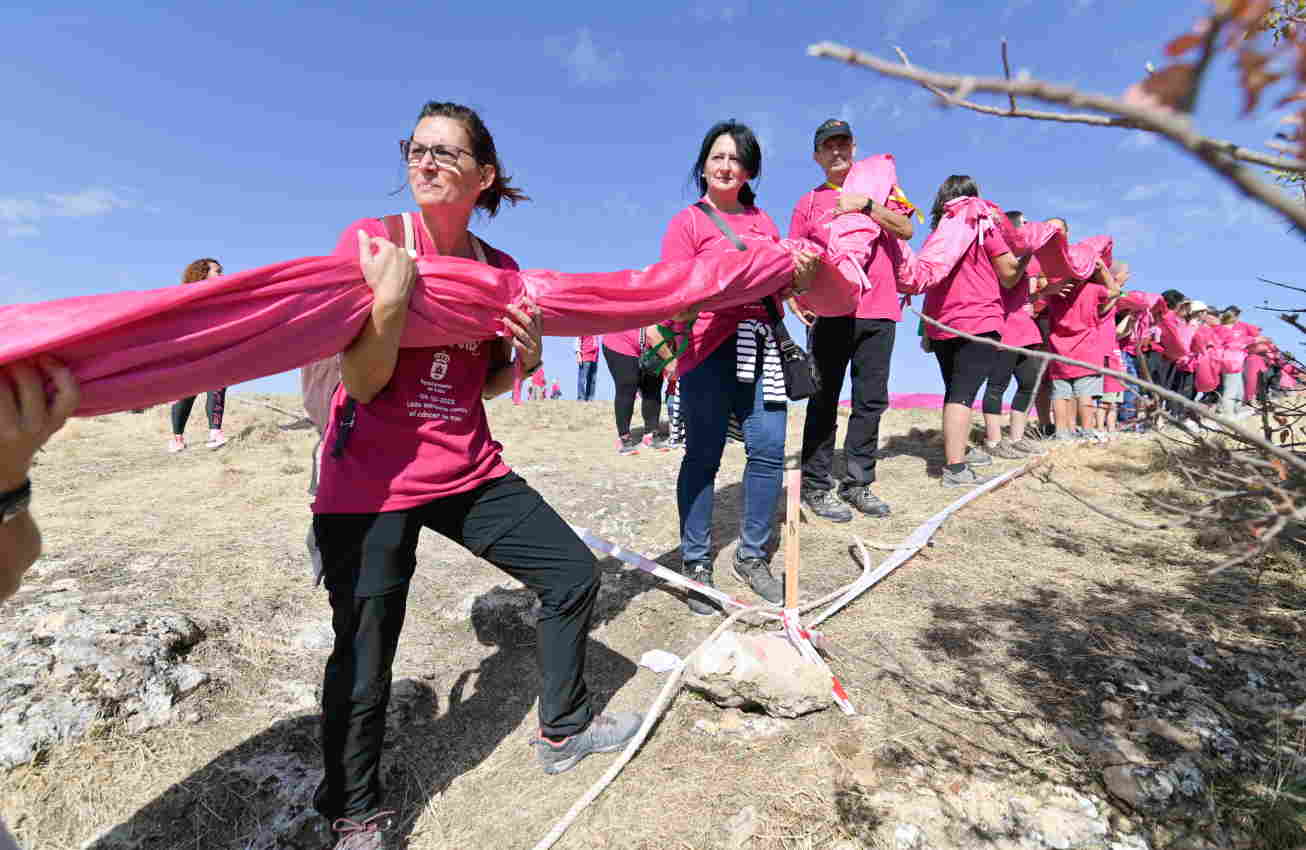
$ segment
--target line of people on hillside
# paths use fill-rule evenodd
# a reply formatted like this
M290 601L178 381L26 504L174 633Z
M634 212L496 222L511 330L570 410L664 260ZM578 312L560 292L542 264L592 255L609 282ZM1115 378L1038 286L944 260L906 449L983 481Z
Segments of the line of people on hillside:
M475 343L423 348L400 347L421 256L443 255L516 270L516 260L470 232L470 219L529 199L507 174L489 130L474 110L453 102L426 102L401 150L417 211L407 215L412 244L398 244L388 218L360 218L342 231L334 253L357 258L374 298L367 322L334 363L339 376L324 410L311 539L319 557L335 634L322 685L321 745L324 773L313 803L336 833L335 850L380 850L395 813L385 806L380 770L391 678L422 528L434 530L517 578L539 596L536 649L540 674L536 758L546 774L565 772L589 754L622 750L643 721L637 712L598 712L585 677L586 646L600 580L595 556L535 489L507 466L491 433L483 402L511 390L515 377L542 374L541 314L530 302L503 304L502 337ZM874 492L880 419L888 404L889 364L906 295L921 290L902 276L905 242L913 236L915 209L899 186L882 200L842 189L859 151L849 123L833 118L815 128L812 154L823 182L796 202L788 235L823 250L833 217L865 213L881 230L864 270L870 285L850 315L818 318L800 308L819 254L795 246L791 285L766 302L711 312L684 311L654 326L605 337L602 350L623 397L615 407L617 434L629 436L635 391L641 395L645 428L657 429L664 378L673 379L684 444L676 488L682 573L712 586L717 548L712 536L718 472L727 436L735 426L746 448L733 574L764 600L779 604L785 589L770 564L784 462L788 401L776 330L787 306L809 327L808 341L821 389L808 399L801 449L802 501L814 515L836 521L889 515L891 507ZM924 291L923 315L948 327L926 324L921 341L936 358L945 384L943 485L973 486L994 456L1016 459L1046 450L1025 436L1024 419L1042 391L1031 350L1039 347L1104 364L1112 354L1125 271L1099 262L1087 281L1047 281L1028 256L1017 257L987 212L962 257ZM662 238L661 260L686 260L780 240L780 229L758 203L751 183L762 173L762 149L751 128L725 120L707 130L689 174L698 199L673 216ZM1097 428L1097 408L1085 400L1112 397L1098 374L1062 365L1048 367L1046 425L1069 438ZM943 181L931 209L932 241L942 220L981 198L972 178L955 174ZM842 471L834 468L838 398L851 365L852 399ZM583 398L591 395L598 346L581 342L576 352ZM985 383L986 441L970 446L971 405ZM694 592L686 600L695 614L719 614L715 601ZM1018 383L1012 418L1004 423L1001 402L1012 379ZM1170 312L1154 315L1163 349ZM984 341L1004 341L1020 350L1004 354ZM11 405L0 385L0 421ZM72 410L61 391L56 414ZM68 381L52 371L56 388Z

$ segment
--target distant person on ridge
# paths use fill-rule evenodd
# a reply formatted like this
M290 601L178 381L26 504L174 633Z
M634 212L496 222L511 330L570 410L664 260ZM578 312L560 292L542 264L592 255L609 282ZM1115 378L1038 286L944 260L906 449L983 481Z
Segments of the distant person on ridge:
M803 504L816 515L837 522L851 521L851 507L868 516L888 516L891 507L871 491L876 478L876 460L881 416L888 407L890 362L901 313L891 253L896 250L896 239L911 240L914 230L910 216L915 211L896 186L886 206L866 196L843 192L842 187L859 152L849 123L832 117L815 129L813 159L825 175L823 183L800 198L793 209L788 237L807 239L827 248L829 240L828 224L835 214L864 211L883 228L865 273L873 288L863 295L853 314L834 317L799 317L809 324L810 353L820 374L821 390L807 400L801 451ZM840 480L832 475L839 398L850 363L852 402L844 443L846 467Z
M597 336L585 336L577 338L575 350L578 367L578 377L577 400L582 401L591 401L594 397L597 371L597 365L599 342Z
M227 442L222 431L226 388L208 391L206 399L206 411L210 430L206 448L217 449ZM172 437L166 449L170 453L180 452L186 448L184 433L196 396L190 396L176 401L171 408ZM210 258L202 258L189 264L184 271L181 281L183 285L209 279L223 274L223 268L217 260Z
M613 411L617 437L617 450L620 455L638 455L639 441L630 434L636 396L641 398L641 410L645 433L651 435L650 447L656 450L665 450L665 441L659 432L662 400L663 372L647 370L641 366L641 355L650 343L647 335L656 332L656 325L649 328L638 328L603 335L603 354L614 383Z

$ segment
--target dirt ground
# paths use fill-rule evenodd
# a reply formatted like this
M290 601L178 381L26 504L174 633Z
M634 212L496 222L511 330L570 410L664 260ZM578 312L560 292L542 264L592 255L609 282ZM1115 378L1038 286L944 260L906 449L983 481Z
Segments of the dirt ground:
M822 627L841 650L833 661L860 713L852 718L830 710L787 723L782 734L756 740L705 734L697 721L720 721L722 710L687 692L677 698L643 750L557 846L568 848L703 848L723 846L722 825L747 805L761 815L752 848L879 847L878 814L862 804L865 771L891 773L915 766L950 775L985 770L1026 783L1064 783L1104 795L1095 773L1055 734L1058 726L1092 724L1100 714L1092 685L1121 658L1138 663L1199 638L1234 652L1295 653L1301 649L1306 583L1295 556L1280 558L1262 572L1206 573L1223 555L1197 548L1190 528L1144 532L1123 528L1030 474L981 499L944 525L926 550ZM259 753L289 753L316 759L316 713L303 695L319 683L326 649L305 649L296 636L329 623L325 593L312 585L304 543L312 430L285 430L293 420L250 401L300 410L294 396L232 396L227 411L229 446L205 450L202 415L192 416L187 452L166 455L167 408L72 421L40 457L32 478L47 549L11 607L53 592L69 578L84 589L185 612L203 625L207 635L187 661L212 674L212 682L187 698L198 718L131 737L113 724L4 775L0 811L28 850L72 850L119 824L131 824L142 848L244 848L262 827L251 800L264 792L233 767ZM468 553L428 533L424 536L395 673L423 692L418 710L386 744L386 782L402 823L400 845L412 848L530 848L611 763L595 755L567 774L545 777L530 752L537 676L530 633L476 634L467 615L468 598L510 580ZM514 406L504 398L490 404L491 425L510 463L564 516L669 566L677 565L676 452L617 456L610 404L561 401ZM890 411L883 421L878 493L894 507L891 518L836 525L811 517L803 528L802 595L813 597L854 579L860 569L848 550L854 537L891 545L961 494L938 485L941 451L935 411ZM688 653L718 621L689 615L680 595L608 559L587 664L600 705L640 711L652 701L664 678L634 663L649 648ZM1175 487L1146 439L1060 449L1047 464L1057 481L1120 513L1147 520L1138 491ZM715 535L719 585L752 599L723 566L734 550L744 452L731 444L718 479ZM1248 745L1273 746L1253 717L1236 718ZM802 407L792 407L789 445L801 444Z

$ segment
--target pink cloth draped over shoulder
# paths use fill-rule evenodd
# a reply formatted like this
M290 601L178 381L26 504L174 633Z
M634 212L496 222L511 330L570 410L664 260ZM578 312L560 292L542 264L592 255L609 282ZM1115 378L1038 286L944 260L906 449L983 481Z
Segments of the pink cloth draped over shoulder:
M1191 349L1196 390L1201 393L1212 392L1219 388L1221 380L1221 365L1223 351L1217 327L1204 325L1194 331Z
M860 290L859 295L871 289L872 285L865 273L883 229L870 215L863 213L847 213L831 217L828 227L830 234L829 246L825 254L826 263L847 281L858 283ZM843 192L867 196L880 205L888 205L892 191L897 184L896 163L892 154L878 154L859 161L852 167L842 187ZM834 305L826 303L824 312L812 294L832 291L830 286L812 286L812 291L795 299L800 308L826 315L837 315L828 310ZM901 264L902 241L890 240L895 248L892 258L896 269Z
M75 415L87 416L139 408L294 369L340 352L356 337L371 309L372 296L355 259L320 257L288 261L183 286L0 307L0 365L47 353L69 365L82 386L82 401ZM794 272L789 240L736 252L609 273L570 274L544 270L508 271L453 257L417 260L421 280L414 293L402 343L406 348L448 345L494 338L500 331L504 306L529 297L540 307L547 336L596 335L654 323L692 306L711 311L754 302L789 286ZM822 315L845 315L856 303L861 289L822 261L807 298L809 308Z

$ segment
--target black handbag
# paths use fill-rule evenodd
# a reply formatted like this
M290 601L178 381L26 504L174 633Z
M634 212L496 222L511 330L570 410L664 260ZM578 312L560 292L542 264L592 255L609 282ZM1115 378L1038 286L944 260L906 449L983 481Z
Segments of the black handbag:
M780 358L787 398L795 401L809 398L821 390L821 381L814 362L808 353L791 338L776 305L774 295L761 299L768 313L771 330L776 340ZM715 208L701 200L694 205L710 218L720 231L739 250L746 250L746 245L720 216Z

